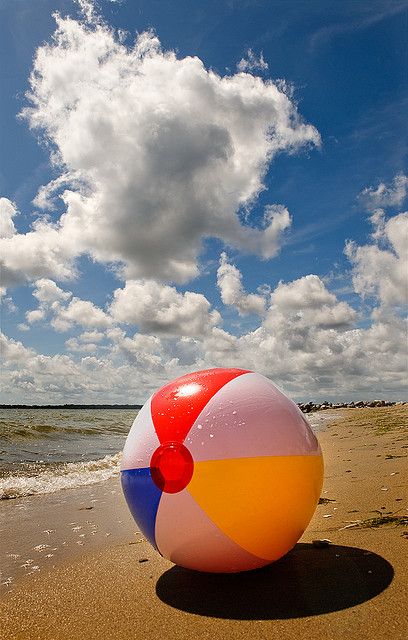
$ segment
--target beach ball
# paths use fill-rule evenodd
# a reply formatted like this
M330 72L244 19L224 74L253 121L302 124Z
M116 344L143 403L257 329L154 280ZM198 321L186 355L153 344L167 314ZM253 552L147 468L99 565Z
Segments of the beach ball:
M208 572L238 572L262 567L280 558L294 546L305 530L314 512L320 496L323 476L323 460L318 442L307 421L295 403L268 379L254 372L238 369L217 368L193 373L177 378L154 393L137 415L127 438L122 457L121 480L125 497L131 512L141 531L162 556L183 567Z

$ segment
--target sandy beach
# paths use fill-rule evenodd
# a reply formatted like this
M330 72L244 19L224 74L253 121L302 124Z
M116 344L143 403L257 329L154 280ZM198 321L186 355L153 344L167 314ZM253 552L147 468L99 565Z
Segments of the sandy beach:
M139 533L127 510L117 477L97 485L62 491L48 496L35 496L1 503L2 566L1 635L4 639L43 640L129 638L252 638L261 639L314 637L324 639L348 638L405 639L408 633L408 519L407 461L408 453L407 404L390 407L355 409L320 412L314 420L328 420L325 429L318 434L325 458L325 480L321 500L313 519L301 540L287 556L265 569L231 576L201 574L176 567L159 556ZM331 541L328 545L312 543L323 538Z

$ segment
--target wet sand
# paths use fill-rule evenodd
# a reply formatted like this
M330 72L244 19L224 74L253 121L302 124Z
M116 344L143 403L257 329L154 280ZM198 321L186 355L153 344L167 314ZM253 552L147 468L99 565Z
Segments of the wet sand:
M2 638L32 640L132 638L253 638L260 639L317 637L327 639L348 638L405 639L408 635L408 509L408 463L407 405L386 408L338 410L319 437L325 456L325 481L321 502L310 525L298 545L282 560L262 570L229 576L202 574L178 568L160 557L143 539L129 516L116 479L101 485L23 500L18 504L1 505L2 566L6 559L14 580L4 586L0 610ZM332 542L327 547L315 546L313 540L327 538Z

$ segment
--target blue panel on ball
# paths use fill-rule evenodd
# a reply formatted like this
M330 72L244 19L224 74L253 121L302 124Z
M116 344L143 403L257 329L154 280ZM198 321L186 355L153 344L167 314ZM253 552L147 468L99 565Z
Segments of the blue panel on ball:
M155 485L151 477L150 468L127 469L121 472L121 478L122 486L127 503L134 518L145 536L153 546L157 549L155 538L155 522L159 503L162 493L159 488Z

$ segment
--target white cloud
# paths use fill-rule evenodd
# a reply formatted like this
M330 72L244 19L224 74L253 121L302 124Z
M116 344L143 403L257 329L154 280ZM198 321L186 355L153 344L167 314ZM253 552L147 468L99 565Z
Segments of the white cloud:
M38 322L44 319L46 314L44 309L40 308L32 310L26 312L26 319L28 324L32 324L36 322Z
M79 188L83 187L80 180L80 174L70 173L66 172L59 176L45 185L42 185L38 190L37 194L33 200L33 204L41 210L52 210L55 206L55 197L61 190L61 188L66 186Z
M58 330L64 331L76 324L83 327L105 329L112 325L112 319L105 312L90 301L81 299L74 297L66 307L59 305L55 305L53 309L55 316L52 321L52 325Z
M67 350L72 352L95 353L99 349L101 345L99 344L105 337L105 333L95 330L90 331L86 331L82 333L77 337L68 338L65 342L65 346Z
M113 381L117 375L110 364L103 361L99 361L93 365L85 360L78 363L74 362L69 356L63 355L48 356L36 353L33 349L27 348L20 342L8 338L0 333L0 341L4 359L3 380L4 390L8 398L8 403L19 399L19 394L23 394L26 402L42 403L67 401L67 398L83 402L87 394L98 393L102 394L106 384L107 368Z
M79 6L84 17L87 21L91 23L98 19L95 9L95 4L94 0L75 0Z
M0 238L11 238L16 232L14 224L13 219L17 212L15 204L8 199L1 196L0 201Z
M114 330L108 333L113 343L113 353L119 354L124 357L129 364L136 367L142 367L145 372L147 377L164 372L163 351L162 342L158 337L137 333L132 337L126 336L124 332L119 330ZM169 365L176 366L177 362L173 359Z
M73 326L71 322L60 317L60 315L56 315L50 319L50 326L56 331L60 333L64 333L69 331L72 327Z
M345 303L338 300L315 274L290 283L280 283L272 294L270 307L264 320L256 329L238 337L214 325L200 337L155 335L138 333L128 337L120 327L111 326L104 335L109 342L104 349L104 357L88 356L77 361L75 353L96 351L100 332L86 331L77 338L70 337L66 345L73 356L43 356L13 340L8 340L5 349L4 391L9 402L13 398L26 401L60 401L103 402L144 401L149 394L167 381L186 372L213 366L236 366L256 370L268 376L297 399L341 399L386 397L400 399L406 387L407 322L384 308L374 310L368 328L354 328L355 312Z
M65 345L67 350L72 352L95 353L99 347L95 343L87 342L82 342L74 337L65 341Z
M123 289L117 289L114 293L114 299L110 307L110 313L115 321L138 325L141 331L146 332L192 336L201 336L220 321L219 313L211 309L211 305L203 295L193 292L180 293L173 287L166 285L162 285L152 280L129 280Z
M356 320L356 312L346 302L339 302L334 294L329 292L324 283L317 275L308 275L286 284L280 282L271 296L271 305L265 322L266 326L275 327L276 318L283 318L285 323L294 323L298 326L312 326L324 328L333 328L340 329L351 325Z
M220 328L216 327L212 331L203 341L203 357L206 365L201 368L216 366L236 366L239 361L241 362L241 367L246 366L245 359L240 357L239 352L239 339L233 335Z
M361 193L359 197L365 206L367 210L372 211L378 208L398 207L401 206L407 195L408 181L408 177L402 173L400 173L395 176L391 185L380 183L377 188L371 187L365 188Z
M258 241L260 247L259 252L262 257L266 259L274 257L279 252L281 241L281 237L285 230L289 228L291 224L291 217L287 209L282 205L273 204L265 207L264 219L265 229ZM251 230L253 234L260 234L261 232L255 232L255 230ZM247 242L249 244L252 238L248 237Z
M299 399L365 399L379 397L403 398L406 381L407 346L405 337L407 328L406 321L394 314L375 311L368 328L356 328L357 313L346 303L338 300L317 275L313 274L288 283L280 283L271 295L271 304L263 321L256 329L238 337L216 328L203 341L202 365L207 366L239 366L259 371L274 380L290 394Z
M297 310L301 308L309 308L313 310L319 308L323 305L332 304L336 299L335 295L329 292L321 279L316 275L311 274L286 284L281 282L279 284L272 294L272 300L273 304L281 308L286 308L292 310Z
M62 290L50 279L39 279L32 294L39 302L38 308L27 312L26 319L29 324L48 318L52 327L58 332L66 332L76 325L90 330L81 334L80 343L92 342L97 343L104 337L104 333L97 330L105 330L113 327L116 322L139 326L140 331L163 335L202 336L222 320L218 311L212 310L209 301L201 294L189 291L180 294L176 288L150 280L129 280L123 288L114 290L113 300L107 312L89 301L72 296L71 292Z
M135 403L144 402L155 388L181 371L175 361L168 363L164 361L161 366L149 367L147 358L137 366L118 358L114 350L110 357L97 357L89 354L76 360L70 355L61 355L47 356L26 347L21 343L0 334L0 346L2 351L4 365L2 369L2 390L8 402L20 402L23 396L24 402L41 404L67 402L87 403L92 402L124 402Z
M387 219L383 209L400 205L406 195L408 178L400 173L391 184L367 188L360 194L375 227L369 245L348 244L346 250L353 267L353 287L360 296L374 295L380 303L363 329L356 325L359 316L349 304L338 299L317 275L308 275L291 282L280 282L271 295L267 288L247 294L240 271L222 254L216 279L224 304L234 306L240 314L253 313L260 315L259 325L243 335L233 335L221 328L222 318L204 295L191 291L181 292L159 280L184 282L198 273L200 253L205 238L216 237L223 243L267 260L277 254L283 243L282 236L291 224L290 214L283 205L267 205L262 225L251 225L250 208L261 191L268 166L278 152L293 153L304 145L320 143L318 131L300 121L289 85L282 81L266 81L244 72L267 67L265 61L251 53L240 64L241 73L223 78L205 68L199 59L162 51L158 39L151 33L140 34L133 48L126 48L123 37L104 26L88 0L80 0L88 25L59 17L54 41L37 49L31 81L31 107L24 112L32 129L43 135L51 149L51 162L60 175L39 190L33 205L52 213L38 219L28 233L19 234L14 225L16 206L6 198L0 199L4 285L35 280L33 295L38 304L17 327L25 332L33 322L46 322L59 331L81 331L80 335L67 334L65 344L69 354L48 356L2 336L4 358L3 385L6 401L41 402L140 402L169 379L186 372L211 366L237 366L261 371L297 398L399 397L406 387L406 322L389 307L402 304L407 286L407 213ZM127 281L115 291L109 307L102 308L59 287L55 281L76 277L76 259L84 253L101 262L113 262ZM55 213L56 196L61 198L65 209L58 221ZM248 212L244 224L237 212Z
M49 279L44 278L36 281L35 284L35 288L33 292L33 296L42 304L50 304L57 301L62 301L67 300L73 296L71 292L62 290L55 282Z
M72 297L72 293L64 291L52 280L45 278L41 278L35 282L35 287L32 294L38 301L39 305L37 309L30 310L26 312L26 320L29 325L39 321L44 320L51 309L55 310L59 309L59 303L67 300Z
M268 64L265 62L262 51L258 58L252 49L248 49L246 57L241 59L237 66L238 71L243 72L250 72L255 70L259 70L264 71L268 69Z
M353 266L352 278L354 289L361 297L376 296L382 305L402 305L408 300L408 212L403 212L385 221L383 216L373 216L371 219L374 225L375 230L373 235L374 243L360 246L350 241L346 243L345 252Z
M128 49L113 32L90 15L85 2L85 10L93 24L87 26L69 18L57 17L57 27L52 44L42 46L37 50L31 80L30 107L23 112L32 129L41 132L53 150L53 165L61 167L61 176L41 188L34 203L47 207L52 203L51 195L67 182L72 184L61 194L66 210L57 223L39 221L32 233L16 235L1 247L9 283L42 277L65 279L75 276L74 261L76 256L87 252L95 260L123 264L127 278L155 278L185 282L199 273L198 261L204 238L215 237L229 245L269 258L277 253L280 231L288 226L288 216L279 210L266 220L265 229L255 229L241 223L238 214L240 207L249 206L263 188L263 178L272 159L279 152L293 152L305 145L321 143L316 128L303 123L292 100L273 83L244 73L222 77L206 69L198 57L179 58L172 52L162 52L158 38L151 33L140 34L133 48Z
M38 278L51 276L56 279L63 280L72 279L76 274L73 261L77 251L75 244L68 241L57 225L53 225L47 221L39 219L33 224L33 230L25 234L15 234L10 237L0 239L0 247L2 278L4 285L13 286L28 280L34 280Z
M67 331L75 325L90 329L106 329L112 325L112 320L110 316L101 309L88 300L84 300L73 296L71 292L62 290L53 280L43 278L36 281L33 296L39 301L39 308L26 312L26 319L29 324L49 318L51 326L58 331L64 332ZM90 335L99 335L95 332Z
M258 371L271 378L290 395L300 400L340 400L386 398L404 399L406 392L406 364L408 355L406 337L407 321L395 315L377 317L374 313L372 325L365 329L345 328L341 330L307 322L301 314L276 313L274 317L254 330L238 338L215 328L212 336L205 340L202 366L236 366Z
M96 330L92 330L94 331L87 331L82 333L79 337L79 339L83 342L88 343L92 342L94 343L98 343L102 341L104 339L105 335L104 333Z
M13 313L13 314L18 312L18 309L11 296L7 296L3 295L0 300L0 306L5 308L9 313Z
M230 305L235 307L240 315L246 315L252 313L263 314L265 310L265 297L257 294L247 294L244 289L242 283L242 275L235 265L229 263L226 253L221 253L220 264L217 273L217 284L219 288L222 300L225 305Z

